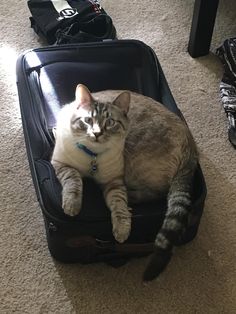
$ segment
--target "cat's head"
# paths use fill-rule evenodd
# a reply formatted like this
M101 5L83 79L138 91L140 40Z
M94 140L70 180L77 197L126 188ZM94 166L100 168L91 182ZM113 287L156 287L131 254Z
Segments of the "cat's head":
M71 120L71 128L73 133L77 136L82 138L87 141L90 141L94 143L107 143L111 141L125 138L129 124L129 120L127 116L130 102L130 93L127 91L122 92L114 99L112 99L108 102L101 102L98 100L94 99L92 95L86 86L79 84L76 89L73 114Z

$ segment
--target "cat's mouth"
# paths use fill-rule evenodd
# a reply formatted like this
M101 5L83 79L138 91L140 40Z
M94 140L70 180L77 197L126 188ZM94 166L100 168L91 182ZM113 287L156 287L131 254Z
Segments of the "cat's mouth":
M91 136L90 134L90 140L94 143L103 143L107 141L105 139L104 136L100 135L102 136L97 136L93 135Z

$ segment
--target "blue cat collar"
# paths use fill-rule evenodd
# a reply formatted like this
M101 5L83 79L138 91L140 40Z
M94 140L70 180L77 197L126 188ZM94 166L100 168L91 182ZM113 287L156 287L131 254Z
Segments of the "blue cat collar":
M89 149L84 145L80 143L76 143L76 147L82 150L87 154L92 157L97 157L97 153L95 153Z

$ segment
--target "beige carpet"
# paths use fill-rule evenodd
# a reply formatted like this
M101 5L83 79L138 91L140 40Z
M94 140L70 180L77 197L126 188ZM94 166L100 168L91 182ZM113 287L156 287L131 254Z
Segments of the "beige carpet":
M213 54L194 60L186 53L194 0L151 0L147 1L103 0L102 5L112 17L120 38L133 38L142 40L153 48L158 56L174 96L188 123L199 146L202 167L204 171L208 187L208 196L198 236L192 243L178 249L167 270L159 279L144 287L141 281L141 275L147 262L146 258L133 260L122 268L114 269L103 264L91 265L62 265L54 261L50 256L47 248L43 220L32 183L24 144L15 79L15 62L17 55L27 49L43 45L31 29L28 21L29 13L25 1L1 0L0 7L1 16L0 23L0 171L0 314L20 313L43 314L48 313L65 314L80 313L84 314L103 313L121 314L138 313L159 314L212 313L236 313L236 153L227 140L227 121L221 106L218 89L223 67ZM236 34L236 0L221 0L212 45L212 51L226 38Z

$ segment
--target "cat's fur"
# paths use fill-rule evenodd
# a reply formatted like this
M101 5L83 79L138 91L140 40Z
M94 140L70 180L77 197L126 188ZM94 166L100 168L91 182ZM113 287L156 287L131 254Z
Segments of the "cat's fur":
M173 247L176 241L183 232L188 218L191 202L190 194L192 178L196 168L198 160L197 150L193 139L187 126L180 118L152 99L132 92L124 91L103 91L93 94L83 85L77 85L75 101L64 107L59 114L56 131L56 141L52 159L52 163L62 187L63 210L67 214L73 216L79 213L81 207L82 193L82 177L90 176L92 157L76 146L79 142L91 151L97 154L97 161L98 171L91 175L103 189L105 201L111 212L114 238L119 242L124 242L129 236L131 225L131 210L128 206L128 201L132 203L154 199L167 195L168 206L164 221L155 241L155 249L144 275L144 280L152 280L165 268L171 257Z

